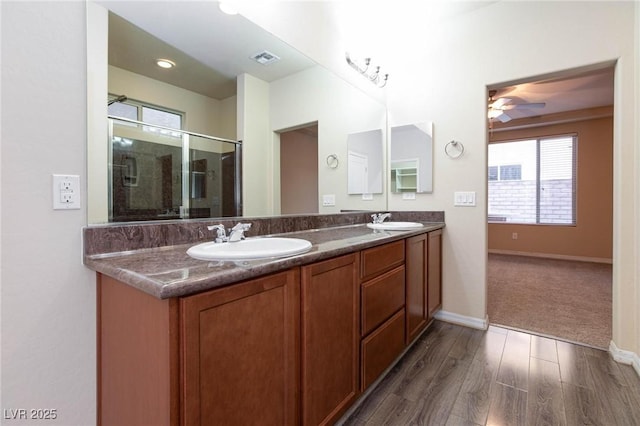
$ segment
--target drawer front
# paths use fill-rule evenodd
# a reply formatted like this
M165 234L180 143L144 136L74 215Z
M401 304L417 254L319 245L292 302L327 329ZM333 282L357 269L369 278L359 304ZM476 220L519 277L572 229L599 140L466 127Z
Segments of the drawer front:
M362 341L361 355L362 357L362 375L361 386L363 391L375 381L391 364L404 350L405 313L404 308L396 314Z
M389 318L405 305L405 267L401 266L363 284L361 289L362 305L362 336L365 336Z
M376 275L394 268L404 263L404 240L394 242L362 251L361 265L361 276L364 281Z

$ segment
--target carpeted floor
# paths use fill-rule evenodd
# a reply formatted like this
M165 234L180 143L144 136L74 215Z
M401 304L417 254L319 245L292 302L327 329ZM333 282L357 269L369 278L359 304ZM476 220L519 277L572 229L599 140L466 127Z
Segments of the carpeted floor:
M608 348L611 337L612 307L612 265L605 264L494 254L490 254L488 265L488 313L490 323L529 331L601 348Z

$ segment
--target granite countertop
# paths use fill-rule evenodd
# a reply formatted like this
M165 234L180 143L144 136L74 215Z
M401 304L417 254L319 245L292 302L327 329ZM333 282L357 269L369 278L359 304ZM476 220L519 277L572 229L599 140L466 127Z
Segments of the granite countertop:
M102 254L85 255L84 264L95 271L111 277L161 299L190 295L259 276L280 271L349 253L442 228L446 225L441 222L423 222L424 227L416 230L408 231L373 231L364 224L351 225L276 234L270 236L285 236L306 239L313 244L308 252L298 255L284 258L233 262L204 261L194 259L186 254L187 249L197 243L172 245L168 246Z

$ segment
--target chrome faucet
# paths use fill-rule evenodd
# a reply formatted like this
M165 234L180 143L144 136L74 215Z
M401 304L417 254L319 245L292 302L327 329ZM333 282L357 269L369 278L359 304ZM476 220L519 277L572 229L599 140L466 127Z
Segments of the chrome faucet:
M247 223L245 224L241 223L237 223L233 228L231 228L228 239L229 242L234 242L239 241L245 238L244 233L244 232L248 231L251 227L251 223Z
M234 242L239 241L245 238L244 233L250 229L251 223L244 224L242 223L237 223L233 228L229 229L229 235L227 236L226 230L223 224L208 226L207 228L211 231L216 231L216 237L214 241L217 243L230 242Z
M375 224L379 224L384 222L384 220L391 217L391 213L387 213L379 213L373 214L371 215L373 223Z

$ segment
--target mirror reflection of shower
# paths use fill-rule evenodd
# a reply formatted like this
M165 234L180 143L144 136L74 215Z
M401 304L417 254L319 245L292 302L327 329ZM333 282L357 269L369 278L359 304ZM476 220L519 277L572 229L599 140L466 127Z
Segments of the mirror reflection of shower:
M109 222L118 222L167 219L241 216L241 142L214 137L113 116L109 116Z

